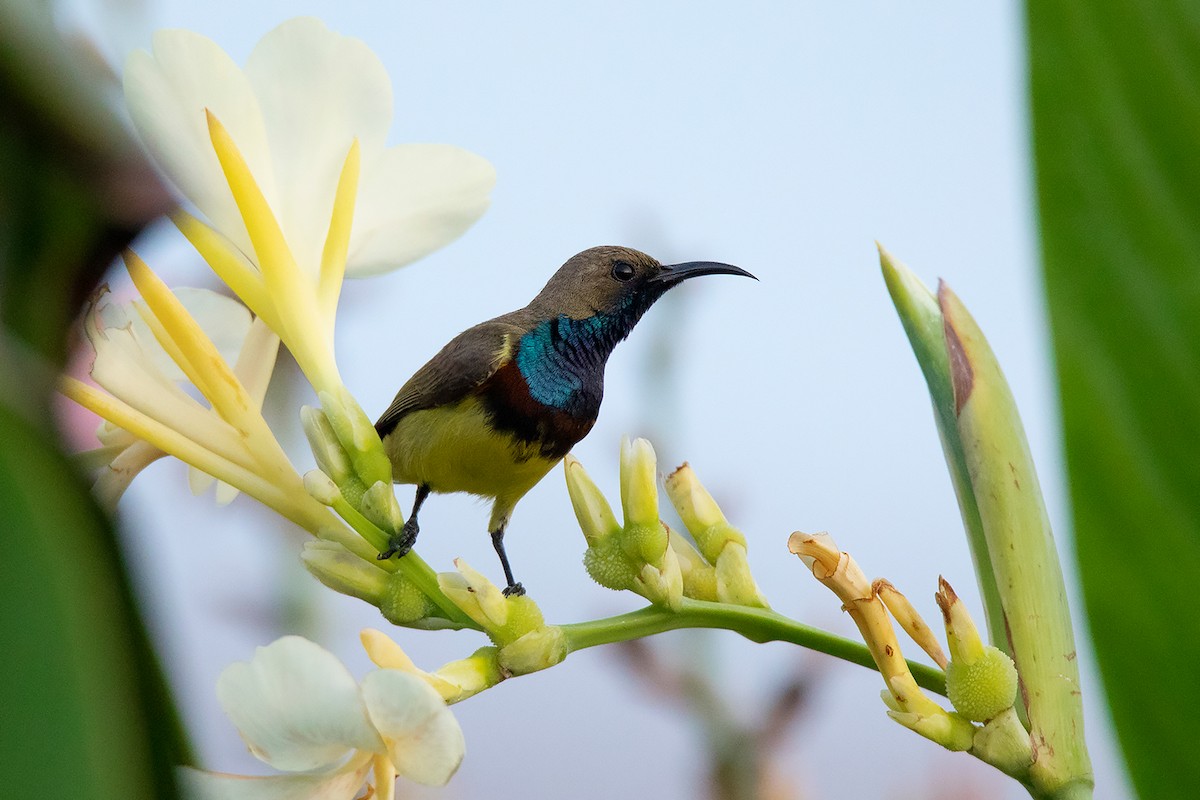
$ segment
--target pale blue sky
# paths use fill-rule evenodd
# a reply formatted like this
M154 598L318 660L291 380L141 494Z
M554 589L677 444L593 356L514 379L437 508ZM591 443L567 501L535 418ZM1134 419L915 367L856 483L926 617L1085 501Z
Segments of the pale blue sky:
M762 282L704 278L653 310L611 360L601 420L574 452L615 499L618 438L654 432L664 470L687 458L748 538L755 576L777 610L854 636L836 601L785 549L791 530L829 530L872 576L888 577L934 621L936 576L949 578L979 613L971 566L922 380L879 277L875 239L931 283L942 275L971 308L998 352L1021 408L1061 543L1069 536L1046 321L1038 276L1020 9L1016 4L547 3L171 2L152 5L147 27L189 27L214 38L241 62L262 33L293 14L310 13L371 45L390 70L397 100L392 140L453 142L488 157L499 173L491 211L462 240L408 269L347 288L337 341L343 376L370 414L382 410L403 380L460 329L525 303L567 256L595 244L627 244L668 260L722 260L750 269ZM436 797L604 798L648 791L664 799L697 797L699 738L676 713L652 701L609 651L582 652L551 671L508 683L455 708L467 735L468 756L458 777ZM189 496L170 464L147 472L123 508L144 568L160 641L209 767L242 772L256 766L218 709L213 688L219 670L275 637L270 608L284 575L297 576L298 539L283 539L246 498L221 511ZM781 768L808 798L929 797L949 779L999 798L1025 797L1021 788L968 757L950 755L885 719L875 673L834 663L800 735L789 740ZM557 469L519 505L506 542L517 573L553 622L574 621L638 607L637 600L592 585L580 565L583 546ZM499 579L486 530L487 508L466 497L436 498L423 511L420 553L441 570L459 555ZM714 680L747 718L799 655L787 645L755 646L720 633L705 645L715 654ZM344 597L322 604L322 639L360 675L369 667L355 639L359 627L384 624L373 609ZM1125 798L1089 655L1082 658L1099 798ZM398 631L395 636L423 667L466 655L483 643L476 635ZM180 282L198 282L204 272L185 246L162 235L142 248L152 263ZM647 381L664 341L675 360L664 386ZM696 651L696 641L674 635L659 642L682 657Z

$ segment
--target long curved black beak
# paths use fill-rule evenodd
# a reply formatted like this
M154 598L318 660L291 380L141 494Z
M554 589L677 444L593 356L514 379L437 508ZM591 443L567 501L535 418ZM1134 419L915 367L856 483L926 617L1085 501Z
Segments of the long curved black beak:
M647 280L647 283L656 284L664 288L670 288L689 278L706 275L721 274L738 275L758 280L755 276L745 270L735 266L718 262L702 261L698 261L669 265L663 265L658 273Z

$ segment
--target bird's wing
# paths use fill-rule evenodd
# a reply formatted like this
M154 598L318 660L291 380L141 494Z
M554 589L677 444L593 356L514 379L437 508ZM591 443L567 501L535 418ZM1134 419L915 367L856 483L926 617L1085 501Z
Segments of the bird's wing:
M482 323L458 335L406 382L374 425L380 437L386 436L406 414L419 410L433 408L458 401L484 382L501 366L511 358L511 352L522 332L521 328L498 319Z

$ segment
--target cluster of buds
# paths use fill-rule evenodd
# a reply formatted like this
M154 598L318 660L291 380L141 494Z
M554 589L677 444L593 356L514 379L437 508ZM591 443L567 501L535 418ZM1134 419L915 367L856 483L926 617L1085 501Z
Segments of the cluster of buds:
M659 518L655 451L646 439L621 440L620 481L624 525L618 523L610 505L578 460L568 456L565 465L566 481L574 509L588 545L583 562L590 576L605 587L636 592L655 604L678 611L684 598L766 608L767 604L749 572L744 536L729 524L718 506L686 463L666 478L665 488L694 542L671 528Z
M828 533L808 534L796 532L789 538L789 550L800 557L816 578L836 594L855 622L888 688L881 694L890 718L953 751L967 751L1017 777L1027 774L1033 760L1028 737L1014 709L1019 675L1011 658L996 647L984 644L965 606L945 579L940 579L936 599L943 616L950 655L948 660L932 631L906 597L885 580L869 581L850 554L840 551ZM945 671L947 694L955 711L945 710L921 691L900 649L889 611L914 641Z
M385 548L388 536L403 529L404 519L392 489L391 467L381 442L369 418L346 389L341 387L332 391L319 393L322 408L304 407L301 412L303 427L318 467L305 475L305 486L314 498L333 509L375 547L372 558Z

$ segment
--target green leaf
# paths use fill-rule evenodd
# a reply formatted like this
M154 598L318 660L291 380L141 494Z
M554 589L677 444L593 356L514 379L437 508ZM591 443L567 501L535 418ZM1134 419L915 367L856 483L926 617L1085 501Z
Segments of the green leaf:
M1195 612L1196 587L1200 582L1200 76L1200 17L1194 4L1126 0L1103 4L1051 0L1027 3L1035 147L1044 265L1059 376L1078 557L1091 630L1118 734L1137 790L1144 797L1185 797L1200 794L1200 761L1195 757L1194 734L1200 701L1200 618Z

